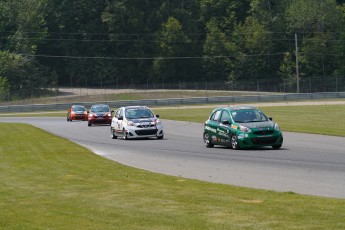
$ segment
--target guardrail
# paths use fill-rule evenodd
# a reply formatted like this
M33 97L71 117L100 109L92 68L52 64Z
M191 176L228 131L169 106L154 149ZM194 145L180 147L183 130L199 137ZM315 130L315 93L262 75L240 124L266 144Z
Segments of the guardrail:
M99 103L103 103L107 104L112 108L117 108L123 106L137 105L156 106L171 106L182 105L201 104L220 103L224 104L239 103L275 102L284 101L315 100L324 99L328 99L345 98L345 92L326 92L322 93L311 93L289 94L281 94L259 95L235 96L204 97L182 98L157 99L135 100L111 101L107 101L87 102L79 103L77 102L73 104L81 104L89 108L93 104ZM16 105L0 106L0 113L21 112L51 111L64 111L68 109L71 103L58 103L56 104L38 104L20 105Z

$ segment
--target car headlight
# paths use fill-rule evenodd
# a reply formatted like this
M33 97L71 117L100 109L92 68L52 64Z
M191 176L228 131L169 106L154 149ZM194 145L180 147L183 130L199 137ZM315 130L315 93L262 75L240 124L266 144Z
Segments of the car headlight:
M155 121L156 125L158 125L162 122L158 119Z
M274 128L275 130L280 131L281 130L279 125L276 123L275 122Z
M239 126L240 131L248 133L248 132L252 132L250 131L252 130L247 127L243 126Z
M76 113L73 111L70 113L73 115Z
M134 126L134 122L130 121L127 121L127 125L130 126Z

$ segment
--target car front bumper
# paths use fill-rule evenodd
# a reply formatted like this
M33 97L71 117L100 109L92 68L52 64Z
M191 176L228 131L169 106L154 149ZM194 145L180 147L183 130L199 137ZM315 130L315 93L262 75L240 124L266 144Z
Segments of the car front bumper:
M282 132L277 132L276 134L264 136L250 134L242 133L238 134L238 138L237 141L241 148L249 148L265 146L275 146L282 145L283 143L283 135L280 133Z
M127 138L140 138L157 137L161 137L164 135L163 128L162 126L156 126L145 128L140 128L133 126L128 126L125 131L126 131L127 135Z
M90 118L89 116L88 121L88 123L91 124L111 124L111 118Z

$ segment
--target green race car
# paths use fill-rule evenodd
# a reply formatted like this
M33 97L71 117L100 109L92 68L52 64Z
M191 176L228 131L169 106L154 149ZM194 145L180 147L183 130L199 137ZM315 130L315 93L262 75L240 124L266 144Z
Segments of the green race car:
M204 132L203 137L205 145L209 148L215 145L221 145L228 146L234 149L251 148L265 146L271 146L275 149L279 149L282 145L283 141L283 136L278 124L272 121L272 118L268 118L264 113L255 107L247 106L231 106L229 107L217 108L213 110L209 118L204 125Z

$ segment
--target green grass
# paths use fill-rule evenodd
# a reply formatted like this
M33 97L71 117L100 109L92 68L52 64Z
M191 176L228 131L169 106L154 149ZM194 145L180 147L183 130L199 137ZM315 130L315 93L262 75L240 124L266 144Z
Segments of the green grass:
M28 125L0 123L0 222L0 229L199 229L345 229L345 200L298 195L291 192L281 193L216 184L157 174L125 166L98 156L75 144Z
M338 136L345 136L345 105L306 105L304 106L275 106L259 107L264 113L270 117L272 117L274 121L278 122L283 131L301 132L318 134L322 134ZM172 109L155 109L155 112L159 114L162 119L166 119L199 122L204 122L210 114L213 108L174 108Z

